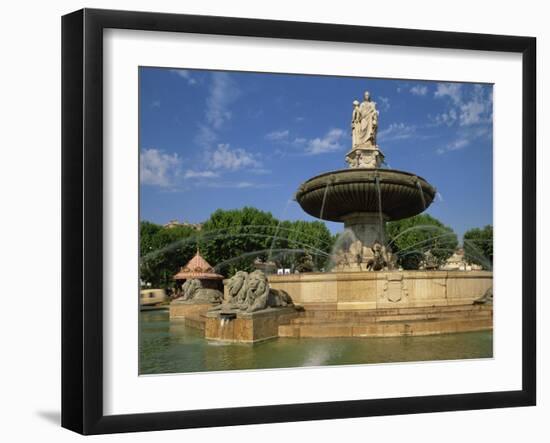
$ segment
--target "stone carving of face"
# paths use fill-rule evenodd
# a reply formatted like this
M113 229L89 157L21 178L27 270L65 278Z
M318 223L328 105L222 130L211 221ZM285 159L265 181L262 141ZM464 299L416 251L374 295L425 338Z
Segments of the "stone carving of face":
M365 100L368 101L370 100L370 95L368 91L365 91L364 96Z

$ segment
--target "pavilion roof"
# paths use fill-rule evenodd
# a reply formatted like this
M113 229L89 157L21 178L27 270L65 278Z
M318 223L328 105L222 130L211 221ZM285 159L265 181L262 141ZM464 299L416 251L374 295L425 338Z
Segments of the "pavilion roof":
M174 275L173 279L176 280L199 279L223 279L223 276L215 272L214 268L201 256L198 249L195 255L185 266L181 267L179 272Z

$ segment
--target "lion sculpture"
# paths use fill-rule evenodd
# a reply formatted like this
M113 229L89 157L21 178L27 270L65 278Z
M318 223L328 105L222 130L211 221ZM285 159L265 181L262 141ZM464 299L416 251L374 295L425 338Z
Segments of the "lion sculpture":
M201 280L197 279L190 279L186 280L181 289L182 294L181 301L212 303L220 303L223 298L223 294L219 290L208 288L203 287Z
M226 297L221 306L214 309L227 309L254 312L268 308L294 306L291 297L284 291L269 288L269 284L266 276L260 269L250 273L243 271L239 271L232 277L225 282L226 286Z

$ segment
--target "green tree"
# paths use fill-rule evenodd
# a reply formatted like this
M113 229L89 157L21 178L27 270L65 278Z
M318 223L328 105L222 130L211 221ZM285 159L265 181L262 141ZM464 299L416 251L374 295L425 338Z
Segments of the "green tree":
M292 250L305 250L294 255L291 267L295 267L298 263L302 263L306 254L312 255L315 270L319 270L326 267L334 242L334 238L324 223L320 221L299 221L287 222L288 229L284 232L287 238L287 247Z
M140 257L143 257L154 250L154 242L153 238L161 229L162 231L162 226L151 222L145 221L140 221Z
M445 225L435 218L427 214L423 214L396 221L389 222L387 225L387 231L389 239L389 243L392 250L398 257L398 264L405 269L418 269L425 253L429 250L440 264L452 255L458 244L457 236L451 228Z
M248 207L240 209L230 210L216 210L204 224L201 233L201 250L208 261L213 265L218 265L218 272L229 277L239 270L251 271L255 268L253 263L256 258L275 261L284 267L294 268L298 263L302 263L307 252L312 256L316 270L323 267L331 250L333 238L323 222L315 221L311 222L301 221L278 221L271 213Z
M487 225L482 228L474 228L467 231L464 235L464 249L466 258L469 262L478 264L482 266L486 269L492 269L493 257L493 225Z
M304 270L310 268L307 254L311 256L314 270L325 269L334 240L324 223L319 221L280 221L273 217L271 213L248 207L240 209L230 210L217 209L203 225L202 230L198 232L191 227L181 226L167 228L145 221L140 224L140 276L142 280L158 287L169 287L173 285L172 277L195 253L197 246L200 246L201 255L223 275L229 277L239 270L250 271L254 270L254 260L258 257L263 260L272 260L284 267L294 269L299 266Z
M234 210L216 210L204 224L201 233L201 251L206 259L214 266L218 265L218 271L227 276L231 276L238 270L250 271L254 269L253 262L256 257L266 259L273 242L273 237L277 229L278 222L270 212L263 211L250 207Z
M168 288L174 286L173 277L180 267L186 264L196 251L199 236L196 230L187 226L177 226L169 228L164 228L149 222L140 222L140 278L155 287L159 287Z

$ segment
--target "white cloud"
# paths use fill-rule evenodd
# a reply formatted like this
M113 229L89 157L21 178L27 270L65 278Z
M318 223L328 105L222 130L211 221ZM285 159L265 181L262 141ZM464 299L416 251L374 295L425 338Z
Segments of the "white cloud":
M176 153L172 154L167 154L160 150L153 148L149 149L144 149L140 154L140 181L142 184L159 186L164 187L169 187L173 185L175 177L179 174L179 169L181 161Z
M217 133L210 126L203 124L199 124L199 129L197 134L195 138L196 143L205 149L208 149L214 145L218 138Z
M435 119L436 123L440 124L444 124L448 126L450 126L454 124L458 118L459 116L457 112L453 107L446 112L436 115Z
M451 141L446 145L437 149L435 153L442 154L463 149L469 146L473 143L481 139L489 140L492 136L491 126L487 125L478 125L476 126L462 127L457 131L455 140Z
M239 97L240 91L235 83L228 73L216 72L212 74L212 82L209 95L206 101L206 113L205 115L207 123L212 126L215 130L219 130L232 116L229 106Z
M247 188L254 187L255 185L254 183L250 182L246 182L242 181L244 182L237 182L235 185L235 187L240 188Z
M460 125L465 126L480 123L484 114L486 111L486 104L479 101L474 100L467 103L461 106Z
M462 85L457 83L438 83L434 96L437 98L441 98L448 97L456 104L460 104L462 97Z
M210 163L214 169L225 169L235 171L245 167L254 168L261 168L261 163L254 156L253 154L239 148L231 149L229 144L219 144L216 150L211 154Z
M416 126L412 125L408 125L403 123L391 123L390 126L383 130L378 133L378 139L382 141L402 140L411 138L416 135Z
M410 89L410 93L414 95L423 96L425 96L426 95L428 91L428 87L424 85L416 85L411 88Z
M191 75L190 71L183 69L171 69L171 72L186 80L189 85L195 85L197 84L197 80Z
M288 139L290 133L289 130L280 130L278 131L274 131L267 134L266 134L265 138L268 140L273 141L279 141Z
M219 174L213 171L207 170L203 171L187 170L184 175L185 180L186 179L193 178L215 178L219 176Z
M490 123L492 120L492 91L480 85L474 85L473 89L465 90L458 84L439 83L434 97L450 97L452 102L447 111L440 114L435 117L436 124L444 124L451 126L458 122L459 126L469 126Z
M299 146L305 144L307 141L307 139L303 137L297 137L293 140L292 144Z
M306 151L309 154L314 155L321 154L329 152L333 152L342 149L343 145L341 143L343 138L345 134L343 130L335 128L328 131L324 137L312 139L307 142Z
M389 110L390 106L390 102L389 98L383 96L379 96L378 98L380 101L382 110L386 111Z
M219 138L218 134L223 125L233 116L230 107L240 94L240 90L232 79L229 74L221 72L214 72L211 76L211 83L209 89L209 93L206 99L205 117L205 121L199 124L195 142L206 151L211 150Z
M471 99L460 106L460 125L465 126L474 125L482 123L489 123L492 119L492 91L488 88L484 88L480 85L475 85Z
M452 142L441 148L438 148L436 152L441 155L447 152L450 152L460 150L466 147L470 144L470 140L466 139L459 139Z
M470 141L466 139L461 139L454 141L447 145L446 150L449 151L453 151L462 149L470 144Z
M277 187L278 185L266 183L258 183L246 181L210 181L203 184L205 186L211 188L236 188L238 189L253 188L257 189L262 188L270 188Z

